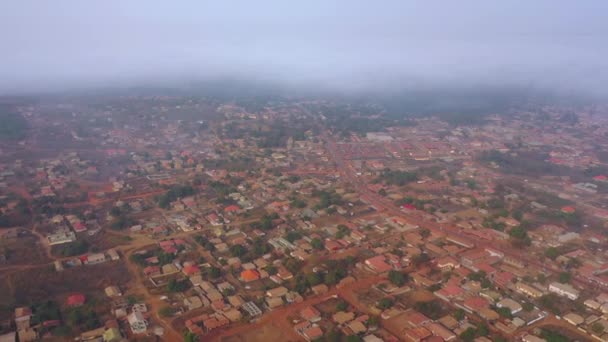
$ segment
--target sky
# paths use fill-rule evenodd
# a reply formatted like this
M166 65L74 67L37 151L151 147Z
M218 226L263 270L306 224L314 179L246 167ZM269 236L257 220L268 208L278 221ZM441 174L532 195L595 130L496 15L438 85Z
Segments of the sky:
M268 80L322 87L357 89L390 87L395 85L440 84L463 86L486 84L533 85L608 95L608 66L608 0L567 1L555 0L466 1L402 0L368 1L353 0L265 1L214 1L192 0L170 1L142 0L1 0L0 5L0 93L9 93L169 81L201 80L227 77L248 80Z

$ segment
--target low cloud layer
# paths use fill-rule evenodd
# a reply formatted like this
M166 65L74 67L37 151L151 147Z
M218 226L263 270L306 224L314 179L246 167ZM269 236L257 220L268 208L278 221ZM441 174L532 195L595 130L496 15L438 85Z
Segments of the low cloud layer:
M0 3L0 40L3 46L0 61L0 93L9 93L150 82L194 80L222 77L275 81L343 89L377 89L394 85L436 84L459 85L487 84L532 85L604 95L608 94L605 85L608 80L608 2L600 0L580 1L424 1L280 1L189 1L167 2L143 0L69 1L6 0Z

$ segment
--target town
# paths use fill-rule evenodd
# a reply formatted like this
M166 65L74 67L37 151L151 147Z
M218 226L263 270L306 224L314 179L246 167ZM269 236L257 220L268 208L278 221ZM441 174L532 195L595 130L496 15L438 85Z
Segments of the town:
M528 104L478 115L410 115L397 119L379 103L347 103L342 99L313 98L226 98L210 96L121 94L109 95L49 96L43 99L1 98L0 149L0 342L74 339L82 341L368 341L608 341L608 235L608 107L599 104L575 105Z

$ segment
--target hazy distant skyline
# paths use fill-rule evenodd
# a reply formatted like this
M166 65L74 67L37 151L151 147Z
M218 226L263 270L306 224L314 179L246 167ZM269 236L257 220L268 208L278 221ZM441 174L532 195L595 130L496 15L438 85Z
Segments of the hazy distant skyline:
M165 2L150 0L61 1L3 0L0 4L0 40L3 46L0 61L0 93L9 93L118 84L231 77L260 80L272 80L349 89L359 89L380 87L394 82L408 84L419 82L442 83L453 85L478 83L536 85L608 95L605 84L608 79L608 2L600 0L578 1L519 0L501 1L304 1L186 1Z

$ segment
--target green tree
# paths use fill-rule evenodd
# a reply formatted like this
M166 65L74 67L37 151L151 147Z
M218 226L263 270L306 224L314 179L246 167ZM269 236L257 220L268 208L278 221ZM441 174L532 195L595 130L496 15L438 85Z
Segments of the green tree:
M500 307L502 308L497 308L496 311L501 317L510 319L512 318L512 314L510 309L505 307Z
M386 297L381 299L380 299L377 304L377 307L383 310L387 309L393 306L394 303L392 299Z
M555 260L560 254L559 250L555 247L550 247L545 250L545 256L552 260Z
M195 334L189 331L185 332L183 337L184 342L198 342L198 336Z
M313 248L317 250L321 250L324 249L324 244L322 240L318 238L313 238L310 243Z
M605 329L603 325L597 322L591 326L591 329L594 334L599 336L603 334Z
M465 317L465 312L464 310L459 308L460 309L456 309L453 313L454 318L459 321L462 321Z
M558 281L563 284L570 283L571 279L572 279L572 275L568 272L561 272L558 277Z
M396 286L400 287L404 285L406 281L406 277L404 273L398 271L392 270L388 272L388 278L391 283Z

